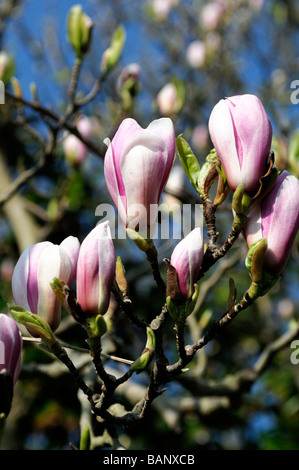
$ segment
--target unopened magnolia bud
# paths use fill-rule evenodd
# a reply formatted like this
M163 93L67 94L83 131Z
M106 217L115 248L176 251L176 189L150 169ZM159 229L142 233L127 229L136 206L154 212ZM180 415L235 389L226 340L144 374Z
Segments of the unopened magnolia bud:
M107 74L117 63L121 55L126 38L126 34L125 30L123 26L119 26L115 31L112 37L111 43L109 47L104 51L101 62L101 70L103 74Z
M142 128L136 121L130 118L126 118L122 122L111 142L106 140L108 146L104 161L104 170L107 187L112 199L116 206L120 217L126 227L136 230L138 225L138 233L143 235L147 239L148 231L155 224L158 213L158 204L172 167L175 155L175 133L172 121L168 118L163 118L152 121L146 129Z
M171 116L174 114L178 113L181 109L183 105L185 97L185 88L183 83L177 79L172 82L170 82L163 86L163 87L159 92L156 98L156 102L160 113L164 116Z
M26 248L20 257L14 269L12 280L12 291L15 304L32 313L38 315L49 324L53 331L57 329L60 323L61 315L61 307L51 286L53 279L57 278L69 285L74 279L79 250L79 242L77 238L70 236L59 245L55 245L47 241L41 242Z
M15 97L17 98L21 98L22 96L22 89L19 80L15 77L11 77L11 83Z
M37 315L27 311L19 306L10 306L10 312L15 321L19 323L24 325L28 330L32 331L43 340L44 340L47 345L51 346L57 341L49 325L38 316Z
M116 266L116 281L119 288L122 293L126 293L128 288L127 281L125 275L125 269L123 265L122 261L120 257L117 257Z
M254 95L247 94L230 97L220 100L213 109L209 121L209 129L212 140L225 172L228 183L232 190L235 190L239 184L243 184L246 192L256 192L259 187L259 180L267 171L272 135L272 127L268 116L260 100Z
M244 227L243 234L249 247L255 242L263 238L267 238L268 246L264 261L266 270L274 276L278 276L284 269L290 256L292 246L298 231L299 225L299 182L297 178L284 170L277 178L271 190L260 202L253 205L248 215L248 221Z
M199 174L198 179L197 185L198 185L199 194L203 197L207 196L210 188L212 184L218 176L217 167L220 163L219 158L215 149L212 149L209 154L206 158L206 162L202 167Z
M90 429L88 425L86 425L81 434L80 441L80 450L90 450L91 438Z
M186 57L187 61L191 67L198 68L202 67L205 63L206 59L206 47L205 43L199 40L195 40L188 45L186 52Z
M12 76L14 72L14 59L12 55L7 53L1 50L0 55L0 80L5 84L9 81Z
M202 228L195 228L182 240L177 244L172 254L170 261L171 266L175 268L177 276L179 289L183 299L187 300L191 298L194 292L194 286L197 280L203 257L204 251Z
M139 373L147 367L151 361L153 357L155 349L155 335L153 331L150 327L146 327L147 337L147 341L144 349L140 357L131 365L130 370L131 372L135 372Z
M74 5L70 10L68 17L67 27L68 29L68 39L74 50L78 59L82 59L83 55L88 51L90 43L93 24L91 18L84 13L81 5Z
M30 85L30 91L34 102L37 103L38 103L39 100L38 99L37 86L35 82L31 82Z
M141 74L140 66L136 63L132 63L125 67L122 71L117 80L117 84L116 86L117 92L122 99L124 109L130 109L133 103L133 101L140 89L140 72Z
M87 236L83 241L80 248L77 267L77 296L78 302L83 312L88 316L103 314L108 310L110 299L110 294L115 275L116 261L115 251L108 221L97 225Z

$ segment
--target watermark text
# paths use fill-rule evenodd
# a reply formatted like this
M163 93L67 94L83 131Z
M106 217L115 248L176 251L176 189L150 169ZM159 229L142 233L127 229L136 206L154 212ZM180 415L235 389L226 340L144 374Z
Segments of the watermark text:
M291 94L290 101L291 99L291 103L296 105L299 104L299 80L293 80L290 85L291 89L295 89L294 90Z
M5 349L4 342L0 340L0 365L6 364L5 363Z
M126 227L136 230L141 237L146 238L167 240L169 239L180 240L190 233L196 227L203 228L203 207L200 203L195 205L174 203L170 204L163 203L159 204L152 204L147 208L141 204L132 204L124 210L122 205L118 205L118 212L113 205L106 203L98 205L95 211L95 215L100 218L99 223L109 222L112 239L123 239L127 238Z

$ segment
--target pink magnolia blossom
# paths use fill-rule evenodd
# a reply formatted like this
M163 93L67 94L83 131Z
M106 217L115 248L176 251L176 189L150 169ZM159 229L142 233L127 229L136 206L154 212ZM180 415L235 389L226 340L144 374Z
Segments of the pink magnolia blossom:
M179 286L182 296L188 299L191 297L194 291L194 285L197 280L202 261L204 252L204 248L203 237L201 228L195 228L182 240L178 243L174 249L169 263L176 269Z
M9 374L10 374L13 380L13 385L17 382L20 372L22 360L22 338L19 330L16 323L12 318L5 314L0 313L0 371L5 370Z
M213 109L209 121L209 129L212 141L218 154L222 164L230 187L234 191L239 184L244 184L244 189L249 192L257 190L259 186L259 178L265 174L270 150L272 135L272 127L268 116L260 100L255 95L245 94L220 100Z
M198 68L202 67L205 63L206 59L206 48L205 43L199 40L196 40L191 42L188 46L186 50L186 58L191 67Z
M104 171L108 190L118 210L119 215L126 227L136 229L135 225L130 223L139 208L141 214L138 221L139 229L149 227L154 223L156 216L155 207L159 202L161 194L164 188L174 161L175 151L175 136L173 122L168 118L162 118L154 121L145 129L141 128L135 120L127 117L121 124L112 141L106 140L108 147L104 162Z
M267 270L276 275L280 274L286 266L294 240L298 231L299 225L299 182L297 178L286 171L283 171L276 180L275 184L269 194L261 201L260 205L253 206L248 216L248 221L243 232L248 246L262 238L267 238L268 246L265 257L264 264Z
M181 105L181 98L179 97L177 88L174 83L170 82L163 86L157 95L156 101L160 114L164 116L168 117L176 113L180 109Z
M70 285L74 278L76 265L80 247L78 239L74 237L69 237L59 245L55 245L48 241L41 242L26 248L21 255L14 269L12 280L12 291L15 304L31 312L40 316L55 331L60 324L61 307L50 285L55 277Z
M97 225L87 236L83 241L80 249L77 267L77 299L82 310L88 315L104 314L108 310L110 299L110 292L115 275L116 265L116 257L108 221Z
M219 25L222 19L225 12L225 4L218 0L214 0L205 4L201 10L200 15L200 22L202 26L205 30L215 30Z
M151 0L151 5L154 13L158 19L163 20L167 19L173 7L177 6L179 2L179 0Z
M84 143L77 137L73 134L67 134L63 142L63 148L66 159L72 164L79 165L84 159L88 151L88 149ZM91 139L94 131L95 125L94 120L86 116L82 116L77 120L76 126L83 138L87 140Z

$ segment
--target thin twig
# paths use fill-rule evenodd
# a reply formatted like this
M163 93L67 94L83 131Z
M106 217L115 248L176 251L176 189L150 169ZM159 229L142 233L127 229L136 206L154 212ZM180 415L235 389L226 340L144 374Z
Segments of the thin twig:
M56 143L56 132L52 129L50 134L49 139L47 146L43 145L43 147L40 151L40 156L36 164L32 167L22 172L9 186L6 190L0 197L0 208L13 196L14 196L21 186L27 182L31 178L41 170L44 166L46 162L48 157L53 153Z
M75 135L88 149L96 155L102 158L104 157L104 151L102 151L100 147L89 140L84 138L78 130L76 126L65 119L65 117L61 116L53 111L43 106L38 102L32 102L25 99L21 97L17 97L5 90L5 95L7 99L11 101L17 105L23 105L33 110L38 113L43 117L45 117L56 124L59 129L63 128L67 130L71 133Z
M69 96L69 102L67 114L69 116L73 113L76 107L75 104L75 96L78 83L79 75L82 63L82 61L78 59L76 59L73 67L70 84L68 92Z
M122 363L129 365L132 365L134 361L122 358L104 353L101 353L101 356L106 359ZM70 349L85 353L90 353L90 349L84 348L77 346L72 345L59 341L62 347L67 348L65 349ZM24 342L25 341L32 342L41 343L41 339L40 338L28 337L23 337Z
M42 154L38 161L34 166L29 169L25 170L15 179L4 193L0 195L0 208L12 197L14 196L21 186L27 182L31 178L38 173L38 171L42 169L46 161L44 152Z

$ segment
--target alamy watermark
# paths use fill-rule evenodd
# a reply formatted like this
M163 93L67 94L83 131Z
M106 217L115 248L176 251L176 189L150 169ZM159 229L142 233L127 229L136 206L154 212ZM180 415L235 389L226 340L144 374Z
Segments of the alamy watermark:
M290 85L291 89L295 89L294 90L291 94L290 101L291 99L291 103L296 105L299 104L299 80L293 80Z
M3 81L0 80L0 104L5 104L5 86L3 82Z
M290 346L291 349L295 349L294 350L291 354L290 359L292 364L294 365L298 365L299 363L299 340L293 340Z
M4 365L5 363L5 347L4 342L0 340L0 365Z
M203 228L203 206L200 204L183 204L175 203L169 204L163 203L159 204L151 204L149 209L141 204L132 204L124 210L124 217L120 218L120 204L118 204L119 211L116 212L114 205L106 203L97 206L95 213L96 217L100 217L99 223L109 222L112 239L123 239L127 238L126 226L136 230L141 237L146 238L167 240L169 239L180 240L190 233L195 227ZM123 221L126 216L126 222Z

